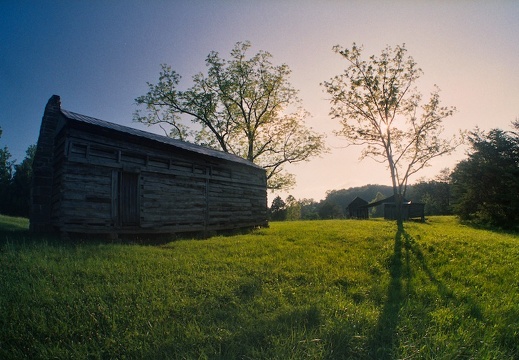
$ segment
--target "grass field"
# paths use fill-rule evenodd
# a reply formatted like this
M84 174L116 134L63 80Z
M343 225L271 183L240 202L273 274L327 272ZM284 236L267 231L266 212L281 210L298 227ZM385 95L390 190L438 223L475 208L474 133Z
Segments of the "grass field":
M94 241L64 244L54 239L30 238L27 232L27 220L0 217L0 359L88 358L93 359L474 359L519 359L519 236L476 229L458 224L453 217L432 217L426 224L406 223L404 231L398 232L394 223L374 220L364 221L343 220L271 223L270 228L257 230L250 234L197 240L181 240L152 246Z

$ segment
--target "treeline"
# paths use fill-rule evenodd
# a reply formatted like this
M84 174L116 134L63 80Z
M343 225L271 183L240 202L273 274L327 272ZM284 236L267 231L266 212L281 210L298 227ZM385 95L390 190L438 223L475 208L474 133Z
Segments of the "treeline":
M457 215L463 220L486 226L498 227L505 229L519 230L519 119L512 123L513 131L494 129L484 132L477 129L469 134L468 140L471 148L466 159L458 163L452 172L446 168L433 180L422 180L415 184L409 186L405 197L410 201L425 203L425 215ZM367 185L365 186L327 192L325 199L317 202L312 199L298 200L291 196L284 200L278 196L272 202L269 212L271 221L347 218L347 207L357 196L369 202L381 200L394 194L391 186ZM370 217L382 217L384 211L380 208L370 208Z
M495 226L506 229L519 230L519 119L512 123L513 131L506 131L499 129L493 129L488 132L476 131L472 132L469 139L471 147L468 158L458 163L451 176L451 184L454 202L453 210L461 219L475 222L479 224Z
M290 195L284 200L279 196L274 199L269 210L271 221L298 220L337 219L348 218L347 207L357 196L371 203L377 201L384 199L393 195L393 190L391 186L371 184L360 187L353 187L348 189L332 190L327 192L325 199L317 202L312 199L306 199L298 200ZM421 202L425 203L425 211L426 215L447 215L452 214L452 206L450 206L450 193L451 189L450 184L446 181L438 179L429 181L421 181L414 185L409 186L406 198L415 202ZM382 205L369 209L369 216L375 218L384 216Z
M0 148L0 214L15 216L28 217L30 210L30 196L32 176L32 163L36 149L36 145L32 145L27 149L25 159L17 165L11 154L6 146ZM2 135L2 130L0 127L0 139Z

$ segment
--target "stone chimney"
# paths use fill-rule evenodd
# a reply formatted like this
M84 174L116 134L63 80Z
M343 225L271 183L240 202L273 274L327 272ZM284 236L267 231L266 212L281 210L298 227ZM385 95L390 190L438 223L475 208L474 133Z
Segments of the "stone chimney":
M53 95L49 100L46 106L42 120L35 156L33 163L33 176L31 192L31 201L30 230L33 232L53 232L52 219L52 201L53 169L54 147L55 138L60 117L61 117L61 101L59 96Z

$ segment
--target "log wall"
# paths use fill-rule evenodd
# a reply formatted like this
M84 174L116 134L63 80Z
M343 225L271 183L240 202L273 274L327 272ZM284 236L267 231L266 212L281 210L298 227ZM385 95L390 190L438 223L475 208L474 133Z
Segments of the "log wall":
M52 220L54 227L63 232L100 233L165 233L224 230L267 225L266 182L265 170L257 167L191 152L162 144L157 144L130 136L94 133L68 126L56 136L54 162L54 184L52 198Z

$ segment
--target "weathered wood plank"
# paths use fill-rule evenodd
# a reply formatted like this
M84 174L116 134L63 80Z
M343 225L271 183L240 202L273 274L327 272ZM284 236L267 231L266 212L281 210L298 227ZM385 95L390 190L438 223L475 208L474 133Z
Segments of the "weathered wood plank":
M72 127L62 132L55 145L54 171L52 201L52 220L66 231L99 232L107 231L124 232L170 232L215 230L253 226L266 223L266 180L264 171L239 163L160 145L121 134L112 138L107 136L108 132L91 132ZM127 172L139 175L127 175L133 179L127 190L131 194L132 212L127 211L121 193L125 188L121 181ZM132 217L132 223L141 226L121 226L121 209Z

